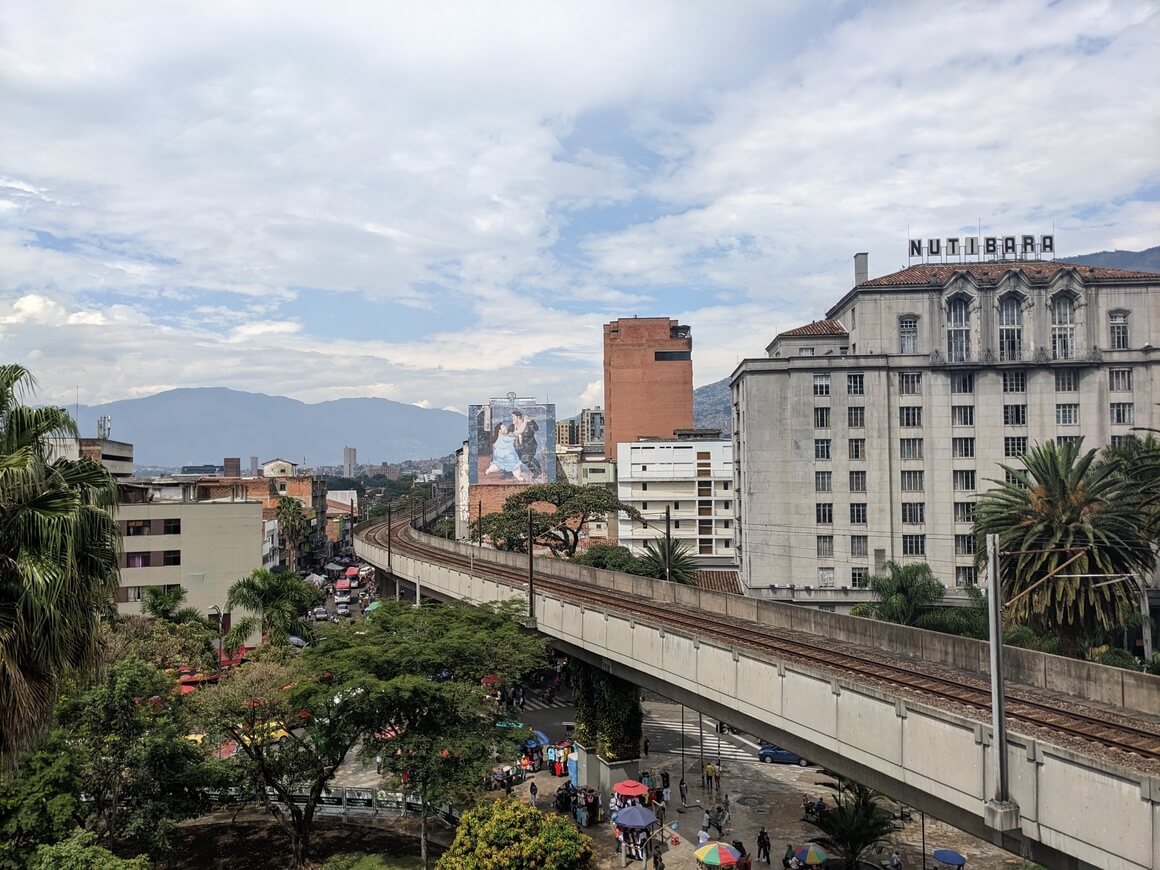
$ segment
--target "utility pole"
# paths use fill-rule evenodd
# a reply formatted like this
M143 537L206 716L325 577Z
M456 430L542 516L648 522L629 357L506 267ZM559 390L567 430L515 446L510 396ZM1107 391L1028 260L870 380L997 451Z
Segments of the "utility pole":
M393 528L392 506L391 502L388 502L387 509L388 537L388 569L392 574L394 585L396 602L400 601L400 581L398 576L394 574L392 567L392 550Z
M703 713L698 712L699 726L699 738L698 742L699 746L700 768L702 779L702 788L705 789L704 774L705 769L704 754Z
M986 538L989 589L988 595L991 685L992 699L992 744L995 785L994 798L985 806L985 821L988 826L1000 831L1012 830L1018 827L1020 814L1018 805L1010 801L1006 730L1002 622L1002 588L998 536L989 533Z
M532 508L530 504L528 507L527 526L527 544L528 558L527 567L529 617L533 623L535 619L534 563L533 546L533 523Z
M665 511L665 581L671 581L671 564L672 550L671 527L671 511L670 506L666 506Z
M483 531L482 526L482 498L478 502L477 523L478 543L481 548L482 546Z

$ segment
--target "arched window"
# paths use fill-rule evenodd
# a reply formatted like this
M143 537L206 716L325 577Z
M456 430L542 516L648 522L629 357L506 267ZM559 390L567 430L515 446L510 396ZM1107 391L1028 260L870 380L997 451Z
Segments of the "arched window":
M1076 354L1075 341L1075 300L1064 292L1053 298L1051 306L1052 340L1052 358L1058 360L1074 358Z
M1022 338L1023 322L1021 301L1018 296L1012 294L1001 298L999 309L999 356L1001 361L1017 361L1022 359Z
M914 315L904 315L899 318L899 352L903 354L918 354L918 317Z
M970 300L961 296L957 296L948 301L947 339L948 361L953 362L964 362L970 360Z
M1128 311L1114 311L1109 314L1110 325L1109 348L1113 350L1128 350L1129 348Z

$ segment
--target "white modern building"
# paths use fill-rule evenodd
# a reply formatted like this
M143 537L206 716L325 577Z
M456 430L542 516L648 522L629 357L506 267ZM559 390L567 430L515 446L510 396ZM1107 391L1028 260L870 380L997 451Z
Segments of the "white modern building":
M1098 448L1130 435L1133 428L1159 425L1160 355L1150 340L1160 334L1160 275L1050 261L1025 261L923 264L869 280L865 253L855 257L855 285L821 320L776 336L763 359L745 359L732 375L737 513L735 537L744 588L751 595L775 595L788 584L819 587L861 586L888 561L926 561L948 587L975 584L975 541L971 533L975 498L1034 442L1082 438L1085 447Z
M633 521L624 512L618 515L618 543L637 555L643 554L645 541L665 536L666 509L669 515L669 533L674 539L686 542L702 567L731 567L735 564L733 519L734 505L733 443L721 439L718 431L690 430L674 439L647 440L617 444L617 491L619 500L636 508L644 521Z

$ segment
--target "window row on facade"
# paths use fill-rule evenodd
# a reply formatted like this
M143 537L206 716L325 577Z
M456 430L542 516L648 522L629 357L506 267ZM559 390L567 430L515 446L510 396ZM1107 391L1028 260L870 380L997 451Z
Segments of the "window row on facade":
M977 585L977 571L974 565L955 565L955 587L968 587ZM871 574L869 567L863 566L851 566L849 585L853 588L868 588ZM832 588L835 584L835 568L831 566L818 566L817 571L817 585L823 588Z
M903 395L923 395L924 372L898 372L898 394ZM1027 389L1027 372L1016 370L1000 371L1003 393L1025 393ZM1079 391L1080 371L1073 369L1059 369L1054 374L1056 392L1074 392ZM1112 392L1130 392L1132 388L1132 369L1128 367L1109 369L1109 387ZM975 390L975 372L955 372L950 374L951 394L973 394ZM832 375L828 373L813 373L813 395L817 397L831 397ZM861 373L846 374L846 395L866 396L865 374Z

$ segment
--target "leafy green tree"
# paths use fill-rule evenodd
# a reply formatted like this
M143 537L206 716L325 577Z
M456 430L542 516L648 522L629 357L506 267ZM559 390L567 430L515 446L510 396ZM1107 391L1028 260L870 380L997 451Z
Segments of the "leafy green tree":
M30 373L20 365L0 365L0 761L11 763L17 752L32 747L48 718L64 678L90 670L99 658L98 633L99 614L108 611L119 581L118 560L120 536L111 514L118 500L115 481L103 466L91 460L50 459L50 439L55 436L77 437L77 426L64 409L21 404L35 384Z
M82 790L80 764L80 756L70 748L67 733L60 728L48 733L38 749L23 759L19 769L0 777L0 869L11 870L27 867L31 856L38 846L62 841L83 821L79 796Z
M634 506L620 502L610 490L593 486L579 486L564 482L529 486L506 498L503 509L503 531L508 534L526 536L528 506L538 505L533 511L533 533L537 543L549 547L554 554L570 558L575 555L580 538L589 520L595 516L616 515L619 510L635 519L641 516ZM517 522L522 522L524 531L517 531ZM551 510L543 510L544 506L551 506ZM484 533L490 533L485 525Z
M291 571L297 571L299 546L309 533L309 526L303 511L302 503L294 498L282 497L275 510L275 517L278 524L279 533L285 545L289 560L289 567Z
M151 862L144 856L126 859L120 858L102 846L97 844L95 835L90 832L78 832L73 837L55 844L42 846L38 849L28 865L29 870L149 870Z
M200 624L207 627L212 624L195 607L183 606L188 592L180 585L167 587L149 587L145 589L142 598L142 611L145 615L161 620L178 624L189 623Z
M861 784L845 781L834 806L813 823L822 833L812 839L844 859L847 870L857 870L864 855L886 841L900 826L893 818L892 814L882 803L881 795Z
M186 666L207 670L216 668L218 658L214 645L217 638L216 627L211 628L202 621L170 622L132 614L118 616L110 625L103 626L102 633L103 662L106 666L122 659L137 658L150 663L162 670Z
M639 573L639 568L636 557L626 547L609 544L595 544L575 554L570 560L577 564L602 569L630 573Z
M593 866L593 852L591 839L576 829L570 820L560 816L545 814L519 800L481 801L462 815L453 843L436 864L437 870L584 870Z
M262 636L274 645L286 645L292 635L307 639L313 636L313 626L305 615L322 600L320 592L294 574L273 572L263 568L255 568L249 576L237 581L230 587L227 598L227 609L240 607L258 614L257 620L250 618L236 620L230 632L234 639L247 637L259 626Z
M638 572L647 576L687 585L695 584L694 576L697 570L696 560L686 542L668 537L645 541L645 554L639 557L637 561Z
M1074 656L1086 635L1120 626L1137 604L1133 581L1104 583L1092 574L1114 578L1128 575L1149 576L1155 560L1141 492L1119 473L1117 463L1096 463L1096 450L1080 454L1080 444L1047 442L1036 445L1022 457L1020 468L1002 466L1012 480L999 482L977 500L975 531L980 538L989 533L998 534L1006 616L1012 621L1029 625L1038 633L1059 633L1065 652Z

